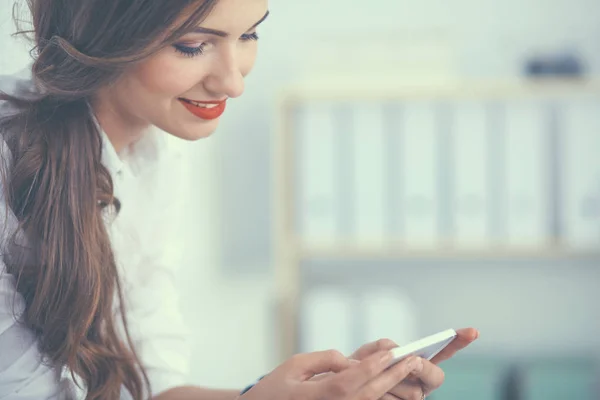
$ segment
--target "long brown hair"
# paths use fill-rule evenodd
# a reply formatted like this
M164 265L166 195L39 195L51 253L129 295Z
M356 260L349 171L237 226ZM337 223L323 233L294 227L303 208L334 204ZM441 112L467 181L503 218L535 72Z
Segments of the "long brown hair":
M38 96L22 98L0 93L0 101L4 100L17 112L0 121L0 130L11 152L12 161L4 176L5 199L19 222L18 232L24 234L27 246L13 245L4 257L7 269L16 279L18 292L24 297L26 307L21 321L37 335L40 350L55 366L65 366L82 379L88 390L87 399L117 399L123 385L135 399L141 399L150 389L148 379L137 356L128 332L120 282L103 215L109 209L118 208L110 174L101 162L102 140L89 106L94 95L102 88L114 82L125 69L153 54L197 26L211 11L218 0L27 0L33 23L32 30L19 33L32 33L34 42L32 74ZM119 336L114 314L113 299L116 292L126 336Z

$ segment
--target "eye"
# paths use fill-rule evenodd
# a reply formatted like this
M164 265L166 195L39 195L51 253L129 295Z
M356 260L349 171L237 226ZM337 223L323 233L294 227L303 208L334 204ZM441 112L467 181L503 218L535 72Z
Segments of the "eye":
M254 33L245 34L240 37L240 40L245 41L257 41L259 38L258 34L256 32L252 32Z
M206 43L202 43L200 46L189 46L178 44L173 46L177 52L189 57L194 57L203 54L205 49L207 45Z

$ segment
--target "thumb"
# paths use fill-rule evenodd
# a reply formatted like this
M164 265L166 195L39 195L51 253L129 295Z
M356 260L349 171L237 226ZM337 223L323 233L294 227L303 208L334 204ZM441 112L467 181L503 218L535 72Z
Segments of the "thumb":
M306 381L316 375L331 372L339 372L346 369L351 365L351 360L338 351L334 350L321 351L296 355L288 361L287 375L292 378L302 381Z

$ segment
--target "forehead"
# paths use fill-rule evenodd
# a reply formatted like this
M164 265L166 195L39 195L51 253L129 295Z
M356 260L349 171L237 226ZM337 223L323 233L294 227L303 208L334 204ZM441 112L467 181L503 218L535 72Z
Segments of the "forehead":
M203 27L220 30L230 33L239 32L244 32L250 28L264 16L268 9L268 0L220 0L211 12L200 25Z

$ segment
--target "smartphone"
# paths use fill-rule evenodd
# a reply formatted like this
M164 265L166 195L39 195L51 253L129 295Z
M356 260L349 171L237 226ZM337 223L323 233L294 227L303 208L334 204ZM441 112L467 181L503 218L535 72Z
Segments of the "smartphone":
M410 356L415 355L427 360L430 360L434 357L453 341L457 336L456 331L452 329L449 329L426 337L406 345L392 349L392 352L394 356L390 364L390 366Z

